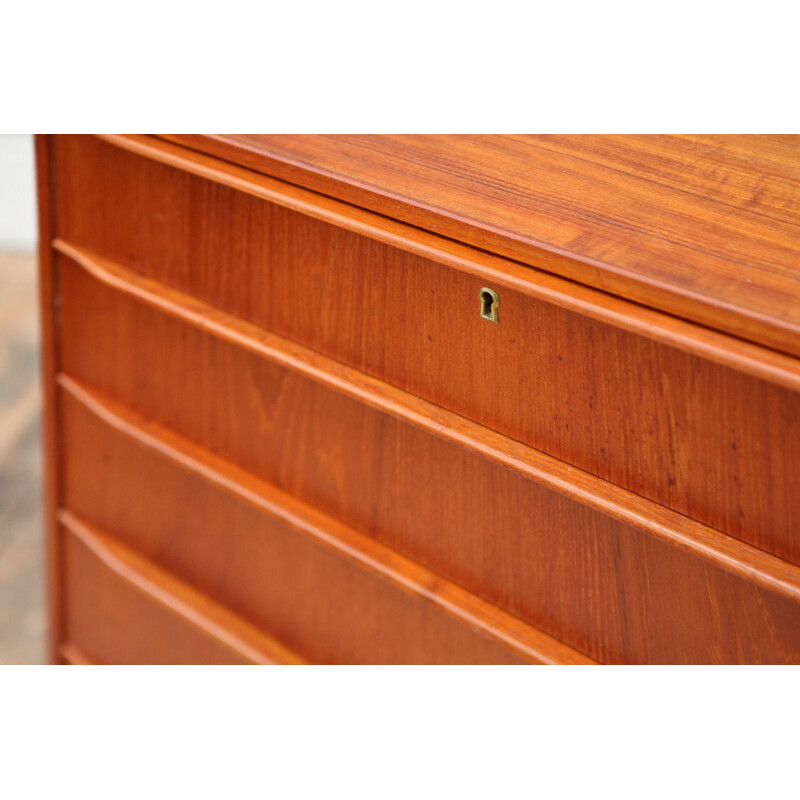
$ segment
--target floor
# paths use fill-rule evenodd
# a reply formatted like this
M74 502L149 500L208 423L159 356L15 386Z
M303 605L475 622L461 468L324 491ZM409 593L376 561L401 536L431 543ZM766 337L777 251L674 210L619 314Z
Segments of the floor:
M42 461L40 423L41 401L38 354L39 340L37 300L36 260L34 256L0 252L0 664L46 664L41 471Z

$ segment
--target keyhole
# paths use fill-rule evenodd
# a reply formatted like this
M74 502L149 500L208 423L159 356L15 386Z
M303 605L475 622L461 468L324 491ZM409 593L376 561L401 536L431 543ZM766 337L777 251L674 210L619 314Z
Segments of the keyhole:
M499 323L498 311L499 299L498 294L488 287L484 287L480 289L481 309L481 317L495 323Z

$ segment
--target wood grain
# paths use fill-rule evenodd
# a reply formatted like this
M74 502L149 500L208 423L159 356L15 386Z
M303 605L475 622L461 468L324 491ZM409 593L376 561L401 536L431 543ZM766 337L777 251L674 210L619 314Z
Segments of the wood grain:
M546 136L365 136L237 135L233 136L172 136L168 139L493 252L591 285L618 295L799 356L800 349L800 137Z
M65 392L63 429L66 443L82 443L71 449L65 470L65 502L155 561L216 598L313 661L327 663L590 663L585 657L434 574L162 427L146 422L130 410L61 375L60 382ZM402 620L402 624L387 625L389 619ZM138 487L134 495L126 489L132 484Z
M178 580L98 529L65 510L58 513L64 550L66 579L66 631L68 640L94 660L107 663L184 664L294 664L303 663L296 655L194 588Z
M447 266L464 273L480 277L483 282L513 290L637 334L792 389L800 389L800 362L796 358L616 297L505 258L488 253L356 207L149 136L100 135L96 137L54 137L62 156L56 160L56 168L64 159L63 151L70 153L71 169L60 168L60 191L68 196L68 208L91 195L87 190L109 172L117 177L107 186L96 186L94 191L107 190L113 196L114 187L136 183L135 172L122 171L104 162L102 142L198 177L272 203ZM99 208L90 202L76 217L91 209L91 224L79 224L79 230L101 233L114 218L114 204L105 203ZM153 226L153 215L138 216L140 234ZM80 183L72 184L69 178L76 173L83 175ZM136 195L125 199L135 209ZM150 232L138 245L147 246ZM140 161L138 170L151 169Z
M580 473L559 461L461 417L330 360L283 338L270 334L203 303L112 263L57 241L56 245L60 252L71 255L93 278L133 299L254 355L258 356L377 410L386 413L433 435L467 448L479 455L514 471L568 497L673 544L736 574L745 576L766 588L800 599L800 569L752 547L739 543L716 531L587 474ZM74 289L71 279L64 282L68 295L91 298L91 289ZM102 329L102 323L80 315L92 330ZM70 275L70 261L64 259L64 270ZM109 300L98 304L107 309L114 301ZM152 325L152 320L143 319L142 324Z
M501 326L486 325L477 314L479 290L489 276L465 272L254 197L133 156L90 138L59 142L65 210L58 221L66 241L85 246L250 321L425 398L604 479L790 561L800 563L794 496L800 495L800 474L780 465L800 458L800 391L760 380L618 327L515 287L501 290Z
M53 595L53 658L63 661L242 660L243 648L230 646L230 630L247 631L306 659L326 663L584 663L800 663L800 541L795 520L800 479L790 465L800 456L800 268L798 264L798 137L194 137L106 136L42 138L39 157L43 243L43 308L49 322L50 506ZM478 288L489 285L500 296L500 326L479 319Z
M651 536L573 499L566 490L593 493L600 504L622 491L518 444L536 465L530 474L497 462L468 444L478 441L463 430L481 429L501 454L515 443L439 408L434 426L420 424L435 407L416 399L416 425L404 417L400 391L384 385L395 412L391 415L374 410L381 401L372 390L372 407L366 405L365 375L358 400L342 392L344 369L317 355L316 372L341 384L338 389L264 358L279 338L265 334L245 351L240 331L235 346L218 335L232 320L219 311L197 320L197 328L109 289L62 256L64 367L69 374L135 408L148 426L164 426L423 565L596 660L618 662L792 661L798 659L798 569L650 503L638 515L643 524L671 531L672 538ZM65 453L90 452L80 444L97 438L88 435L63 442ZM71 473L102 475L111 456L100 463ZM120 477L92 493L102 498L124 483ZM164 305L175 305L175 292L162 299ZM625 492L626 502L646 502ZM96 510L88 498L80 508ZM442 476L447 476L447 493L441 490ZM298 362L298 345L290 358Z
M264 340L263 326L286 330L291 338L369 372L574 465L615 484L602 483L591 502L606 511L621 486L794 563L800 562L794 498L800 490L797 472L780 469L785 457L800 457L800 395L547 305L505 291L502 296L502 326L487 325L476 312L479 282L405 260L394 271L385 257L380 281L356 266L370 261L355 247L348 247L354 272L322 280L318 294L311 288L305 295L310 311L290 302L294 292L315 282L295 283L304 273L303 262L274 276L267 287L240 281L231 296L273 298L256 317L260 325L248 325L198 300L197 295L221 296L212 288L196 287L192 297L169 289L58 239L58 250L75 258L96 277L159 308L252 349ZM93 316L101 300L83 310L79 323L85 342L103 322ZM517 452L525 462L527 449L505 440L494 449L501 459ZM404 319L406 306L422 295L426 311L418 318ZM65 286L76 304L92 294L90 287ZM640 517L647 523L664 518L663 508L648 508ZM315 371L322 379L337 372L337 366L323 361ZM197 258L192 275L219 275ZM266 310L275 307L297 311L278 320ZM560 474L559 467L547 466L542 473ZM624 513L623 521L642 524ZM462 422L444 429L463 429ZM351 383L363 380L352 372ZM684 519L671 526L683 529Z

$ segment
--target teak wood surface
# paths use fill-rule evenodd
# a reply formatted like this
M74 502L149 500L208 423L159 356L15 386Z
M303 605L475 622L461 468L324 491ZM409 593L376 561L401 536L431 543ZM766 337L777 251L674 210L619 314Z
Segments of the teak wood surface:
M252 353L113 292L62 257L62 367L67 374L138 409L149 422L175 432L434 571L583 652L595 660L621 662L792 661L800 657L792 636L800 626L800 595L795 568L784 565L792 584L787 593L765 590L578 503L458 445L451 444ZM126 484L111 474L110 456L98 451L96 462L67 468L66 502L90 519L98 519L97 498L113 497L116 484L126 493ZM159 491L143 494L150 469L131 479L153 525L165 502L156 505ZM66 453L90 455L80 442L101 442L98 432L79 435L62 419ZM84 474L97 476L86 498L70 487L86 481ZM118 508L99 521L123 527L125 514ZM675 602L676 591L687 604Z
M795 139L730 139L716 155L697 138L582 137L232 137L39 137L52 656L61 662L414 663L795 663L800 661L800 560L797 524L800 365L793 355L791 228L795 223L789 166ZM500 325L480 319L478 290L486 284L500 295ZM620 196L595 197L602 181ZM757 304L773 298L768 320ZM765 218L781 221L768 237ZM596 192L580 201L580 186Z
M495 136L179 135L166 138L498 254L559 274L642 303L800 356L800 135L772 136L685 135L681 136L555 136L511 135Z
M145 422L133 412L62 376L65 439L73 457L67 469L66 503L80 515L112 528L148 558L221 600L235 612L273 632L296 651L319 663L588 663L588 659L384 547L166 429ZM131 480L140 488L134 497L124 488ZM202 525L184 511L188 505L202 518ZM97 446L82 450L76 443L92 440ZM403 620L402 625L386 626L386 619Z
M240 317L417 395L794 563L800 563L794 498L800 495L800 471L780 469L784 459L800 462L800 393L747 374L510 288L499 287L501 325L482 324L476 311L484 279L260 199L136 156L94 139L71 138L60 143L61 171L58 176L65 207L57 222L63 239L105 256ZM86 177L91 172L95 181L87 192Z

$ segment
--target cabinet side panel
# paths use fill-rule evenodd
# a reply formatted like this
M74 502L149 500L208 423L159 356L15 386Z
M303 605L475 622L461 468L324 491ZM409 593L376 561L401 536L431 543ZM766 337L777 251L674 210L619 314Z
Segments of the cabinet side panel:
M45 537L48 637L48 656L51 663L65 663L59 651L62 631L61 586L60 555L58 545L58 527L55 514L58 504L59 492L57 430L55 425L57 396L55 382L55 376L58 369L58 328L57 317L58 289L55 262L56 255L52 249L51 243L56 234L55 225L54 147L51 135L40 134L35 137L38 211L40 320L41 324L41 367L43 404L44 480L45 514L44 519Z

